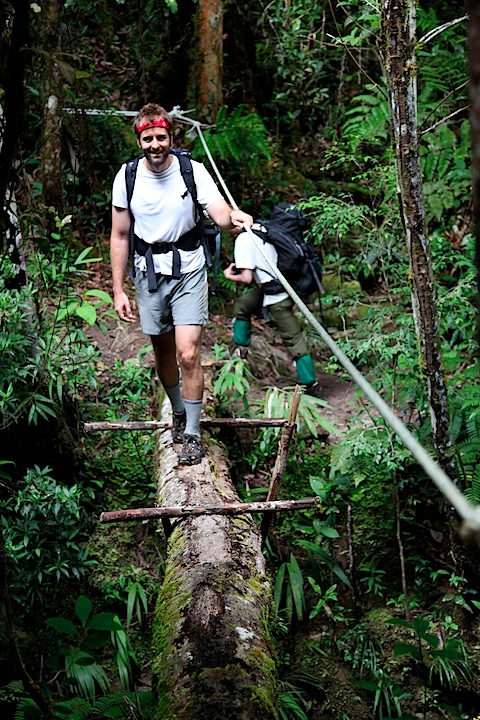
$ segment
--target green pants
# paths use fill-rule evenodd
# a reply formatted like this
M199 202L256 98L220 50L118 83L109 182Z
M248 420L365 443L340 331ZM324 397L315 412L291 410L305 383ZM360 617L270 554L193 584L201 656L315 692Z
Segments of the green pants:
M304 331L293 312L293 300L289 297L267 307L271 322L294 361L310 353L306 340ZM234 342L239 345L249 346L251 337L251 315L261 315L262 307L263 291L259 286L236 298L233 311L235 316L234 333Z

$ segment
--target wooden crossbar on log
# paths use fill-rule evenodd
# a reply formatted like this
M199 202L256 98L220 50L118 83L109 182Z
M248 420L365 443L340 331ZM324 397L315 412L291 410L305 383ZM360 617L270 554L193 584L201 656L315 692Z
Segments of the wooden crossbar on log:
M231 503L219 506L213 505L203 507L199 506L169 507L137 508L123 510L102 512L100 516L100 522L133 521L155 518L196 516L205 515L235 515L249 513L259 513L274 512L284 510L291 511L309 509L314 507L319 508L321 503L318 497L295 500L267 501L261 501L246 503Z
M279 493L281 481L286 469L288 452L293 433L300 400L302 392L300 386L297 384L293 397L288 419L281 433L278 451L267 497L267 502L271 502L276 501ZM265 542L269 529L272 517L271 513L266 513L262 518L261 533L263 542Z
M201 418L200 425L207 427L283 427L288 421L284 418ZM133 421L117 422L99 421L97 422L87 422L83 424L84 430L89 431L116 430L148 430L167 429L172 427L171 422L159 421Z

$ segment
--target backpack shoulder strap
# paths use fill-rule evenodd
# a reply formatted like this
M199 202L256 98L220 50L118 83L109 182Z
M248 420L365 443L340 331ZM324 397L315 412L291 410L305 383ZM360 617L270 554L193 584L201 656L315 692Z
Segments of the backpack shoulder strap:
M128 208L131 213L130 206L134 188L138 164L143 155L139 155L134 159L126 163L125 174L126 190L127 196Z
M127 197L128 209L130 216L129 248L129 254L133 259L134 253L134 247L135 243L134 236L134 218L131 209L131 204L139 161L142 159L143 155L139 155L134 159L126 163L125 172L126 193Z
M186 150L176 149L175 148L171 150L171 154L175 155L179 162L181 175L190 194L195 205L197 213L201 215L201 209L199 206L196 185L194 179L193 170L190 152Z
M181 174L186 186L187 190L191 197L195 207L197 225L199 229L201 242L203 246L208 267L211 267L212 261L212 252L205 231L203 209L198 200L197 190L194 177L192 163L191 155L189 151L181 149L172 148L170 152L178 158Z

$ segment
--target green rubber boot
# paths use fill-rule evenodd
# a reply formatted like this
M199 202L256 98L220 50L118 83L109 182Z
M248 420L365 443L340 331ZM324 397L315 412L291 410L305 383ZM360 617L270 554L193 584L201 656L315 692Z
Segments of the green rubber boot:
M246 320L241 320L236 318L234 319L233 334L233 342L237 345L245 347L249 347L251 342L251 334L252 336L251 323Z
M315 371L313 361L310 355L306 355L301 357L296 360L296 367L297 377L300 384L308 386L312 385L316 380Z

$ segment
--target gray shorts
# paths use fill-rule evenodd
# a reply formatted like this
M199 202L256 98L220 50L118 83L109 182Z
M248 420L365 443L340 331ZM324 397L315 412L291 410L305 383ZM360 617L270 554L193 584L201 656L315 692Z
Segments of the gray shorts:
M157 291L152 293L148 292L148 282L146 274L137 270L135 279L138 307L142 332L148 335L160 335L171 331L175 326L184 325L204 325L208 320L208 288L206 267L202 266L193 272L182 274L178 280L162 275L157 276Z

